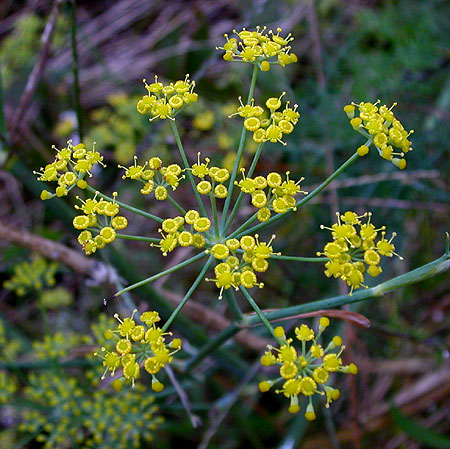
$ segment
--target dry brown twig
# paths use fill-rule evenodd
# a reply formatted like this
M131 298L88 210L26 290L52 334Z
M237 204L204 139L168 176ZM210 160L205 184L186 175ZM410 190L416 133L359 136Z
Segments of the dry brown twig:
M10 133L13 143L17 138L22 122L25 118L30 103L35 93L44 72L45 67L49 59L52 40L56 26L56 22L59 12L59 6L62 0L55 0L48 20L41 37L41 47L38 60L33 69L27 81L24 91L22 95L16 112L12 120Z

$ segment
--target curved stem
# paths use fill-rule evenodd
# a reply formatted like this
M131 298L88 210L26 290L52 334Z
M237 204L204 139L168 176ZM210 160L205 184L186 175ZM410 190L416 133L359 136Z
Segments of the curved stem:
M131 285L115 293L114 297L118 296L125 292L129 291L146 284L150 282L154 281L168 274L170 274L198 260L206 255L204 252L201 253L174 266L157 274Z
M166 331L170 325L175 319L195 290L198 286L201 281L203 280L204 276L211 265L213 261L213 257L211 255L208 260L190 288L165 323L162 328L163 331Z
M243 152L246 134L246 130L243 125L242 129L239 145L236 157L230 179L229 184L228 194L224 205L221 222L221 228L224 228L232 196L234 186L234 182L236 178ZM247 103L245 104L249 105L253 97L256 84L257 76L259 69L257 64L254 64Z
M174 120L170 120L170 125L172 129L183 163L186 170L186 174L190 183L200 208L200 210L203 216L207 216L206 210L203 203L199 193L198 193L194 179L192 174L190 170L189 171L190 166L179 134L176 124Z
M115 200L112 198L96 190L90 186L88 185L85 190L97 195L104 199L112 202L114 201L122 208L132 212L150 219L159 223L163 223L163 219L152 214L146 212L134 207L128 205L122 202Z

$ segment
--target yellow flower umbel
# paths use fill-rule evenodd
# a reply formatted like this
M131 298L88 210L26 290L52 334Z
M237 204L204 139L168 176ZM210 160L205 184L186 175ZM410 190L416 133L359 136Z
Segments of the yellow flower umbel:
M192 91L195 86L195 82L190 80L187 74L184 80L179 80L174 83L166 85L158 81L158 78L155 74L154 82L150 84L143 80L148 93L137 103L137 111L142 114L149 114L152 116L149 120L151 121L158 118L174 120L179 111L185 106L198 100L198 95Z
M225 243L219 243L215 244L209 249L206 252L211 254L218 262L214 269L215 278L205 280L214 282L219 290L219 299L222 299L223 291L231 288L238 289L240 285L247 289L255 287L263 288L264 284L257 279L257 273L264 273L269 267L268 259L274 254L271 244L275 236L272 236L268 243L259 241L259 237L256 233L255 236L248 235L244 236L239 240L233 238L225 241Z
M103 388L96 391L85 391L85 384L66 374L45 372L29 375L29 384L25 389L26 398L37 406L23 411L24 420L19 429L27 433L36 434L36 441L41 442L44 449L62 449L70 447L97 448L113 447L117 449L125 449L142 447L144 441L149 442L154 439L154 431L164 420L156 414L158 408L154 403L154 395L144 394L145 388L137 385L135 389L123 387L119 381L114 385L115 391L110 388Z
M245 177L245 170L241 169L243 179L234 183L245 193L251 195L251 199L252 205L259 209L257 217L260 222L264 222L269 220L273 211L276 213L284 213L290 210L296 210L296 201L295 196L299 193L307 194L307 192L301 190L300 183L305 179L303 178L296 182L289 178L290 172L286 172L286 178L284 181L282 176L276 172L269 173L266 177L262 176L258 176L254 178Z
M379 154L383 158L390 161L400 169L406 168L406 161L403 157L406 153L413 150L410 140L407 139L414 131L406 131L400 121L396 119L392 110L397 103L394 103L389 109L386 105L378 106L380 100L374 103L366 102L362 102L358 104L353 103L345 106L344 110L349 118L351 126L356 130L370 139L370 145L373 143ZM368 145L362 145L357 149L357 153L361 156L365 156L369 151ZM359 116L355 116L356 108L359 112ZM398 149L394 151L394 147Z
M67 141L67 147L60 150L54 147L57 152L56 159L51 163L40 169L40 172L34 172L40 181L57 182L58 186L54 194L46 190L41 191L41 199L46 200L56 196L61 197L67 195L70 190L77 186L82 189L86 188L87 184L84 179L86 175L92 176L91 171L96 164L102 164L103 157L99 152L95 150L95 143L92 150L87 150L83 143L73 146L71 141Z
M249 105L244 105L240 96L239 99L240 105L235 113L229 115L229 118L238 115L244 118L244 127L249 131L253 133L253 141L259 144L269 141L273 143L278 142L287 145L282 141L283 135L292 133L301 115L297 111L297 104L290 108L290 102L288 101L284 109L280 110L282 103L281 99L287 93L283 92L278 98L274 97L269 98L265 104L268 110L268 114L261 106L254 104L254 98Z
M140 190L140 194L147 195L153 192L156 200L162 201L168 198L168 189L175 191L179 185L180 181L184 178L183 171L178 164L172 164L165 166L159 157L152 157L141 165L137 161L137 157L134 157L134 164L128 167L118 166L126 171L121 179L127 179L127 178L141 182L143 186Z
M376 228L371 222L371 212L358 216L355 212L347 211L343 215L337 214L337 222L330 228L321 225L321 229L331 230L333 240L325 245L323 252L317 252L318 256L325 255L329 260L325 265L325 273L327 277L342 278L351 289L350 296L353 290L362 286L368 288L364 283L364 274L366 273L373 277L378 276L382 271L380 266L381 256L389 257L396 256L402 259L395 251L395 247L392 241L396 235L394 232L388 241L385 237L385 227ZM360 220L367 217L367 221L364 223Z
M277 64L283 67L289 64L297 62L297 56L291 52L291 46L288 44L294 40L291 33L284 37L281 36L282 29L277 27L276 34L265 27L256 27L255 31L246 30L245 28L240 31L232 30L236 37L229 38L228 34L225 34L226 42L222 47L216 47L216 49L225 51L223 58L228 61L237 60L254 64L258 64L262 71L269 71L272 64Z
M31 262L25 261L15 265L14 268L14 273L11 279L4 281L3 286L7 289L15 292L17 295L22 296L26 293L32 290L39 291L46 287L53 286L55 283L55 274L58 268L57 264L53 262L49 263L41 257L33 257Z
M151 243L150 246L159 247L164 257L178 246L187 247L191 246L197 248L202 248L206 245L206 240L203 234L207 232L211 226L211 220L206 217L201 217L199 212L195 210L188 210L184 217L180 216L166 219L162 222L162 226L159 232L162 237L158 244Z
M339 390L327 384L332 373L337 372L357 374L358 370L356 365L352 363L346 366L342 363L341 354L345 348L342 344L342 339L336 335L326 347L322 346L319 342L322 333L330 323L328 318L322 317L319 323L319 328L317 333L306 325L295 328L296 340L301 341L301 350L297 350L293 344L294 338L287 339L284 330L281 326L275 328L275 334L284 343L278 348L268 345L268 349L262 357L260 363L267 367L275 365L279 366L279 373L280 377L274 380L267 380L259 383L259 389L263 392L269 391L273 385L280 383L282 388L274 391L278 394L282 394L290 400L289 413L296 413L300 412L299 397L304 396L308 398L309 402L305 412L305 419L312 421L316 416L312 402L312 397L316 394L326 396L326 408L334 400L338 399L340 395Z
M155 376L167 364L172 362L174 354L182 348L182 341L176 338L167 343L165 337L172 334L164 331L155 324L161 320L158 313L154 311L148 311L141 314L139 320L144 324L138 324L133 317L138 310L134 310L130 318L121 319L117 313L115 317L119 323L116 329L110 329L105 332L105 339L116 339L115 350L111 351L102 348L102 355L96 354L102 358L105 371L102 377L103 379L109 370L112 376L118 368L122 368L123 379L134 385L136 380L140 375L141 364L152 377L152 389L158 392L163 390L164 386Z
M95 253L97 249L102 249L116 239L117 231L125 229L128 225L128 221L126 217L119 215L120 207L116 202L117 192L113 192L113 201L104 200L106 199L97 200L97 195L84 201L77 197L81 204L81 206L76 205L75 208L84 213L76 216L73 220L73 225L75 229L82 230L78 237L78 241L81 246L87 255ZM93 236L92 232L97 233L97 235Z

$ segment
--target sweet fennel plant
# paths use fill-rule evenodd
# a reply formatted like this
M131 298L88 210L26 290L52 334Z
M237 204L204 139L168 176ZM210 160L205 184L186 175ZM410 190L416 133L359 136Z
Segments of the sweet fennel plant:
M305 418L312 421L316 416L312 399L315 394L325 397L326 407L341 394L332 385L334 372L357 374L356 364L344 365L341 356L344 348L341 336L333 335L323 347L320 338L330 323L326 315L320 318L317 332L304 324L295 327L292 338L282 326L273 328L272 321L339 306L383 295L387 291L418 281L448 268L448 247L445 255L431 264L369 289L364 278L379 276L381 258L397 256L392 236L386 237L385 226L374 225L370 211L359 215L353 211L337 212L337 222L321 228L331 231L331 241L314 257L283 255L277 251L275 235L263 235L269 226L293 214L323 190L342 172L361 157L366 157L371 149L400 169L406 169L405 154L412 150L410 134L394 115L393 108L374 102L351 103L343 107L352 127L365 138L364 143L350 153L348 160L310 193L301 190L302 179L292 180L289 173L272 172L255 175L265 142L284 144L283 136L290 134L301 120L298 107L285 100L286 92L259 102L254 97L257 78L270 70L279 70L298 59L291 49L292 35L282 36L282 30L257 29L253 31L244 29L227 37L224 45L218 48L226 61L249 64L253 71L246 102L240 97L235 112L229 115L230 119L243 121L237 154L232 171L215 164L201 152L193 162L188 160L177 126L177 116L198 99L194 83L187 74L185 79L165 84L155 75L152 83L143 82L147 93L137 102L137 112L148 116L150 121L165 120L170 127L179 151L181 162L168 164L156 154L148 160L134 159L130 166L121 166L124 181L136 183L141 194L169 203L167 216L161 217L121 202L117 191L107 195L94 189L88 182L97 167L104 165L101 151L71 142L64 148L56 151L56 159L38 172L38 180L57 183L55 191L42 190L42 200L65 196L73 189L80 189L91 196L85 199L79 198L75 207L79 213L73 220L73 226L80 231L78 241L85 253L90 256L118 239L136 240L157 248L166 256L180 247L193 247L197 254L168 269L121 289L115 297L177 271L190 264L201 261L200 272L176 308L161 326L158 311L134 311L127 317L116 316L117 326L106 330L104 337L112 343L97 352L106 373L114 376L113 386L120 391L124 382L133 384L145 372L151 376L151 387L156 392L161 392L164 386L160 372L170 364L183 345L180 339L171 337L169 328L202 281L214 283L217 288L217 299L225 299L235 322L185 363L185 370L191 369L210 352L222 345L243 327L262 323L274 340L260 360L269 378L274 372L272 366L278 366L278 377L259 382L261 392L269 391L276 384L280 386L274 391L289 398L289 412L296 413L301 409L299 399L306 398ZM252 296L253 288L264 288L264 274L276 260L288 260L294 263L325 263L325 276L340 279L351 289L348 295L264 313ZM137 236L124 233L130 219L122 215L123 211L140 215L159 224L159 236ZM190 185L197 206L188 210L176 200L174 193L182 182ZM239 169L245 146L250 137L258 146L249 167ZM245 221L240 222L238 212L248 196L254 211ZM234 293L241 293L254 311L254 315L243 315Z

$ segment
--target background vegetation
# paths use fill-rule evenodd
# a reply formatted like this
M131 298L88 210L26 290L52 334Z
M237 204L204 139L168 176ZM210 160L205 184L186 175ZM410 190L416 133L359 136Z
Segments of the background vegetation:
M431 261L443 254L450 210L448 188L450 78L447 18L450 12L449 3L443 0L348 0L150 1L125 0L89 2L5 1L0 4L0 60L3 101L0 116L0 280L5 288L0 293L0 387L0 448L41 447L37 432L19 427L20 422L32 422L29 412L35 408L25 388L36 374L47 373L55 379L79 376L93 360L85 357L97 344L91 327L102 315L127 310L122 298L103 304L117 289L117 282L130 284L176 262L177 254L164 258L145 243L120 241L102 255L82 257L71 223L74 213L68 200L39 201L41 187L31 172L53 159L52 145L62 148L67 140L94 142L106 157L107 169L95 175L96 188L109 192L120 189L122 200L157 213L166 206L142 199L130 184L123 183L117 164L129 164L134 154L144 157L157 155L177 162L175 143L165 122L150 124L135 110L136 98L143 93L142 78L152 78L155 73L172 82L188 74L196 80L201 101L182 118L183 142L192 161L199 150L216 162L232 165L240 125L226 117L249 84L249 66L224 62L214 47L223 43L223 33L260 24L292 33L299 62L283 70L274 68L259 80L255 97L261 100L288 88L288 97L298 103L302 116L286 147L268 143L259 164L260 172L290 170L294 179L305 176L306 191L337 168L362 141L349 125L341 107L351 101L398 102L396 114L406 127L415 129L407 170L401 171L371 154L354 165L324 193L277 229L277 250L287 254L313 255L326 243L327 234L319 231L319 224L331 224L336 210L374 211L375 221L398 233L395 244L404 261L390 261L378 279L385 280ZM339 324L346 340L348 359L360 365L360 374L340 386L343 395L330 410L322 409L314 424L288 414L283 400L257 391L257 362L266 342L259 327L227 344L225 353L212 354L182 380L193 410L203 423L194 429L173 389L155 399L166 421L156 429L154 447L241 448L405 448L442 447L438 435L449 429L450 380L448 319L450 285L446 273L436 277L352 308L372 320L369 330ZM294 265L280 260L263 280L267 286L256 295L260 308L277 308L343 293L336 281L325 278L320 265ZM228 317L211 284L202 283L174 330L188 342L186 352L192 354L227 325ZM150 287L132 292L134 301L144 308L155 308L166 317L192 281L198 268L185 268L180 277L159 280ZM155 236L157 226L135 217L129 225L130 234ZM56 346L55 333L62 334L65 347L55 354L48 352ZM82 384L84 394L92 396L98 382ZM181 187L177 194L185 203L190 200ZM77 40L78 55L73 54L72 38ZM39 364L49 358L57 362Z

